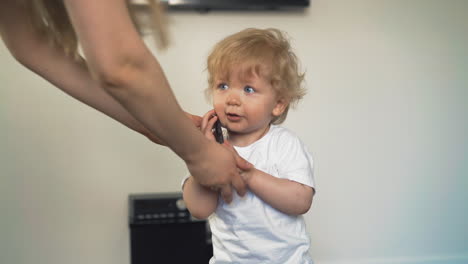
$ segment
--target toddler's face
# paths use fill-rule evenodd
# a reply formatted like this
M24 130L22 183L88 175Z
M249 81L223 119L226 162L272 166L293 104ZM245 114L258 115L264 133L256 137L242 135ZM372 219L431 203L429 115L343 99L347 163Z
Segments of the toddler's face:
M285 105L283 100L278 99L276 94L270 82L264 77L255 74L251 74L245 78L241 67L237 67L230 71L228 80L219 79L215 81L213 89L213 100L214 108L223 126L227 128L230 133L246 135L246 134L254 136L257 135L261 136L271 121L273 117L278 116L284 111Z

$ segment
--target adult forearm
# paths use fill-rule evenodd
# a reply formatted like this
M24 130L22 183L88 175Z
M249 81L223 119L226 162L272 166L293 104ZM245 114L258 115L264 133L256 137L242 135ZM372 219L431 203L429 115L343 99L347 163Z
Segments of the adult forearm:
M264 201L276 209L284 213L291 215L298 215L306 213L309 209L312 202L313 190L312 188L296 182L286 179L278 178L259 170L255 169L254 170L247 181L248 188Z
M105 0L96 1L92 0L65 0L66 7L81 44L90 69L107 92L114 98L153 134L165 142L173 151L187 162L193 160L195 155L201 150L208 140L194 127L190 119L186 117L177 102L171 90L163 72L157 60L146 46L136 30L130 18L125 1Z
M146 67L140 67L134 68L128 65L114 71L116 73L109 76L108 72L105 77L100 79L102 85L110 95L114 98L153 134L162 140L178 155L185 160L190 160L190 156L198 153L203 146L203 143L207 141L194 125L192 121L187 117L178 104L158 63L155 60Z
M44 38L31 33L28 36L28 41L21 43L15 43L13 55L19 62L32 71L42 77L61 90L79 101L103 113L135 131L144 135L154 142L160 144L165 144L155 136L132 116L126 109L103 89L96 80L92 78L85 65L71 59L61 50L53 46ZM31 53L31 48L34 48L35 52Z
M92 78L85 64L67 56L63 50L55 45L51 45L50 40L43 34L34 29L28 21L27 13L24 6L16 1L2 1L0 7L0 33L7 47L16 60L29 69L42 77L69 95L82 102L98 110L128 127L146 136L151 140L159 144L163 143L140 123L136 119L99 85L97 81Z

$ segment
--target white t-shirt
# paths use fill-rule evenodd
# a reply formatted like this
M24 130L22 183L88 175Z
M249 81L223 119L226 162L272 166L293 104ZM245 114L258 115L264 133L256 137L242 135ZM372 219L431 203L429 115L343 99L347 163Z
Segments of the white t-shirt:
M272 264L308 264L313 262L309 254L310 240L306 230L305 224L302 216L293 216L282 213L264 202L250 191L243 198L234 193L233 201L228 205L219 197L217 210L208 218L212 234L213 250L214 255L209 264L237 263L242 264L259 264L263 263ZM272 125L267 134L257 141L246 147L235 147L240 156L252 163L256 168L273 176L292 180L314 188L313 167L312 157L301 140L290 131L282 127Z

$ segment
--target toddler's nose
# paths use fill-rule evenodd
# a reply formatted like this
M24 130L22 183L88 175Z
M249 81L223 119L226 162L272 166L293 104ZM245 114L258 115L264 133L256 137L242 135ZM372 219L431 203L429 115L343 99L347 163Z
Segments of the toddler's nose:
M227 104L230 105L240 105L240 101L239 97L235 92L231 92L227 98Z

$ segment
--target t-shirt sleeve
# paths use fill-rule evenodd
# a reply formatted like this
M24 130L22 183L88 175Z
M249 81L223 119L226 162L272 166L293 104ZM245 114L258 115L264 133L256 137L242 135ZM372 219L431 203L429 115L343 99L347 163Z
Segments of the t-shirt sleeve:
M185 183L189 178L191 176L190 173L188 173L182 178L181 183L181 189L183 190Z
M288 131L283 133L278 138L278 154L277 169L281 178L285 178L311 187L315 189L315 184L313 172L313 161L311 153L309 152L307 148L299 138Z

